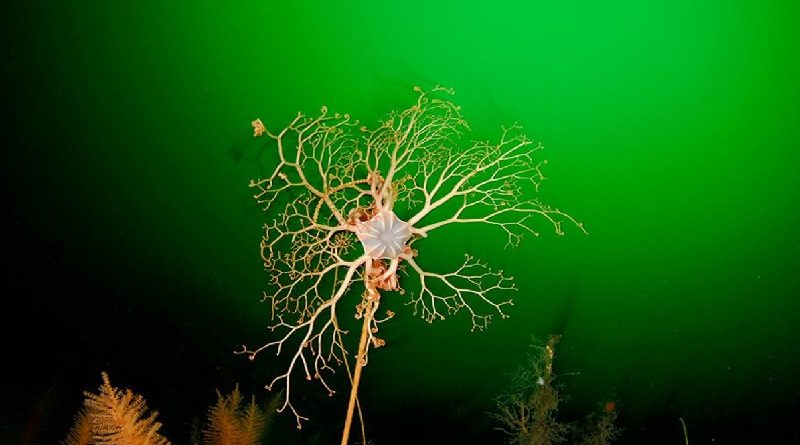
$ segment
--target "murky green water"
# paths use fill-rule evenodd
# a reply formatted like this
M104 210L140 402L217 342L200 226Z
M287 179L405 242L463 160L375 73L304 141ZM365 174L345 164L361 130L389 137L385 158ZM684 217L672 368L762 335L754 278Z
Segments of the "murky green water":
M798 6L790 2L483 2L404 2L393 5L250 2L228 7L217 2L106 2L3 6L2 86L4 194L11 204L3 250L11 285L5 298L21 303L27 326L51 339L31 344L25 331L13 330L6 355L17 378L5 386L3 442L16 441L27 424L42 425L38 444L60 439L80 401L80 391L97 387L101 370L145 395L161 414L172 441L186 444L193 416L202 417L217 388L228 390L235 381L256 394L282 362L268 357L253 363L231 354L241 343L265 339L266 308L257 303L265 282L257 252L263 217L246 185L264 166L248 123L257 116L276 129L300 111L312 112L323 104L369 123L413 101L413 85L452 87L476 138L494 137L503 123L519 122L546 147L547 177L541 197L585 222L588 237L570 229L564 238L547 232L512 251L502 249L502 235L491 230L464 227L437 234L422 251L430 267L450 265L468 251L517 276L518 294L510 319L494 323L486 333L471 333L465 316L430 325L412 317L400 298L383 303L399 315L381 331L389 346L372 354L361 389L369 436L377 443L502 443L487 412L506 383L506 374L524 361L529 338L563 334L555 362L570 399L562 406L564 419L577 419L613 399L624 434L618 443L683 443L679 417L687 422L691 443L787 443L798 438L800 348L800 273L798 157ZM313 421L299 434L288 416L277 417L269 443L331 443L339 435L346 389L330 401L316 385L296 389Z

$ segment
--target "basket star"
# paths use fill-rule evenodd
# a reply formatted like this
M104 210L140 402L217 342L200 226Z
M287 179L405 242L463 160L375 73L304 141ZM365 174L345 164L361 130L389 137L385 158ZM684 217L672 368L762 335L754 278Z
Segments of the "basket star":
M509 294L517 289L512 277L465 251L462 264L449 271L427 270L442 266L435 251L425 249L424 240L444 227L466 224L496 228L506 235L506 248L518 245L524 236L538 236L537 220L562 235L565 223L585 232L583 225L567 214L541 202L535 194L545 177L540 169L546 163L537 153L544 147L526 136L520 124L503 127L500 135L490 140L472 140L460 107L448 99L455 92L437 85L430 90L414 89L418 97L406 108L392 111L374 126L362 125L348 114L330 113L326 107L311 115L300 113L280 130L269 130L259 118L252 122L254 136L266 139L263 149L273 153L266 176L250 181L256 201L267 211L259 252L270 281L262 299L270 305L270 329L280 334L256 347L244 345L236 352L252 359L267 349L286 358L287 368L273 376L267 388L279 385L285 390L279 412L287 410L294 415L298 429L306 419L294 406L294 380L299 377L318 382L331 396L336 391L325 378L335 365L348 363L350 390L341 444L347 444L356 409L360 379L371 351L387 343L377 336L380 324L392 319L393 312L378 316L382 296L390 293L428 323L461 313L471 320L473 330L485 330L494 317L507 318L506 309L513 304ZM362 321L358 344L343 341L342 311L349 310L356 301L354 317ZM418 242L423 244L424 263L416 262L420 252ZM399 219L392 209L397 208L404 220Z
M363 246L366 254L374 259L385 259L396 260L404 251L405 246L411 235L411 226L407 223L399 219L393 211L389 210L382 210L369 220L365 222L361 222L357 224L357 235Z

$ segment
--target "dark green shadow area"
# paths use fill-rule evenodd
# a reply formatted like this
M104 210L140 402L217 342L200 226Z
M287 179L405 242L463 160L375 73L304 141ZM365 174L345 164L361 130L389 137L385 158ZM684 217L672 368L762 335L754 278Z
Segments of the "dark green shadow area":
M227 392L238 381L245 392L265 396L260 389L284 363L269 356L253 363L231 353L242 344L266 340L267 308L258 303L266 279L257 253L263 217L246 184L266 167L249 124L257 116L275 130L301 110L311 114L323 104L369 124L414 100L413 86L452 86L477 139L497 137L501 125L519 121L533 138L544 143L548 164L541 198L581 219L590 235L571 230L562 238L546 230L509 251L500 232L464 225L419 244L425 262L444 271L469 252L517 277L516 303L508 320L497 320L486 333L471 333L465 316L429 325L414 317L398 298L384 303L399 315L381 331L389 346L372 354L361 389L369 433L376 443L503 443L488 415L510 372L524 361L529 338L563 334L555 364L571 397L562 414L576 419L608 400L616 400L624 433L618 443L682 444L679 417L686 420L692 443L792 443L800 439L796 413L800 410L800 283L799 88L797 3L752 1L485 2L307 3L307 2L114 2L5 2L0 8L0 94L4 236L0 242L5 280L4 366L11 374L0 391L0 443L55 443L65 434L83 391L97 387L102 369L117 383L143 393L160 413L172 442L187 443L193 417L202 417L217 388ZM323 389L311 384L297 386L299 401L314 420L298 434L289 415L278 416L269 443L332 443L340 433L346 389L330 400Z

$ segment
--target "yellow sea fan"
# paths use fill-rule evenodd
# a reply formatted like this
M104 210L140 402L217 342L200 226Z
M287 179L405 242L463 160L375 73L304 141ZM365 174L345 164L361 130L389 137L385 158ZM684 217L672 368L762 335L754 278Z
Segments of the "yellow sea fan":
M242 397L237 385L229 396L224 396L217 390L217 402L209 409L207 426L204 431L204 445L257 445L265 429L267 418L263 410L256 405L254 397L246 407L242 407Z
M244 410L240 424L241 433L240 440L240 445L256 445L258 444L266 426L266 414L256 405L254 397L248 406Z
M86 413L85 410L82 410L75 416L74 423L65 440L61 441L61 445L89 445L93 436L92 433L92 422L90 418Z
M112 386L107 373L103 372L102 376L103 382L97 394L85 392L85 401L86 415L91 419L92 427L92 443L99 445L170 445L169 441L157 432L162 425L156 419L158 413L154 411L147 417L147 406L143 397L134 393L130 390L122 391Z

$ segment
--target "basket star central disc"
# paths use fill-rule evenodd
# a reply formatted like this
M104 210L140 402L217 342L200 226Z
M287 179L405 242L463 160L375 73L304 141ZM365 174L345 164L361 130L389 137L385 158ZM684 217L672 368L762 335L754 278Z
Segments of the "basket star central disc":
M398 219L394 212L390 210L382 210L370 220L362 223L358 223L358 228L357 235L363 246L366 254L375 259L396 259L404 250L405 244L411 236L411 226L407 223Z

